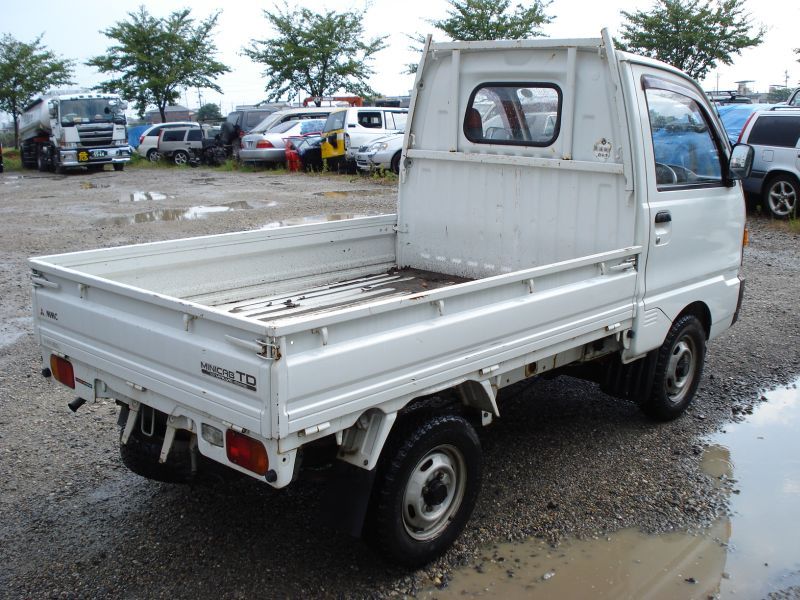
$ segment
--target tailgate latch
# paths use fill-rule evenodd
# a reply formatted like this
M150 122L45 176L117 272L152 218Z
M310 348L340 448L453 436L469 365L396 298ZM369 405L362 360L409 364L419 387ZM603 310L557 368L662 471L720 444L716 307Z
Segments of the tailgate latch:
M262 339L250 340L245 340L229 335L225 335L225 339L232 344L248 350L255 351L257 355L266 360L279 360L281 356L280 350L278 345L267 340Z

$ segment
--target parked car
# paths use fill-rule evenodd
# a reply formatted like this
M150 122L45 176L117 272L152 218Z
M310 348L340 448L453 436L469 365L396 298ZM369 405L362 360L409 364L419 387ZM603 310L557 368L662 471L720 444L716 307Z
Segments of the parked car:
M202 152L203 146L203 142L206 138L203 129L199 126L192 126L188 127L174 128L163 129L160 134L157 147L157 151L160 156L173 162L177 165L183 165L188 164L191 157Z
M311 135L305 137L301 140L297 141L292 141L295 149L299 156L301 167L305 171L321 171L323 167L321 152L322 135Z
M800 191L800 108L794 108L783 105L753 113L743 128L739 141L752 147L756 150L751 175L744 180L745 191L759 196L764 207L776 218L786 218L797 214Z
M375 170L390 170L397 174L399 170L404 133L397 133L379 138L371 143L360 147L356 155L356 164L358 169L364 171L369 172Z
M327 161L331 168L355 167L356 153L360 147L388 134L402 131L405 127L408 109L398 108L365 107L345 108L334 111L329 115L323 130L322 155L323 160Z
M303 107L301 108L290 108L277 111L271 114L263 120L248 133L252 134L266 132L278 124L289 120L320 119L325 120L336 107Z
M285 148L285 139L289 137L303 136L311 134L319 134L325 122L322 118L286 121L279 123L269 130L263 133L252 133L242 137L239 161L249 163L282 163L286 161Z
M171 122L154 124L143 132L139 139L139 144L136 150L139 155L153 162L158 162L161 158L158 152L157 147L159 139L159 135L164 129L179 128L190 126L195 126L199 127L199 123L195 122L186 121L182 122Z
M234 158L238 158L238 154L241 147L240 141L243 136L247 134L267 117L276 111L273 109L257 109L241 109L229 113L221 127L220 135L220 139Z
M744 126L750 116L756 111L770 108L774 105L757 103L755 104L727 104L718 106L717 111L720 118L724 126L731 145L736 144Z

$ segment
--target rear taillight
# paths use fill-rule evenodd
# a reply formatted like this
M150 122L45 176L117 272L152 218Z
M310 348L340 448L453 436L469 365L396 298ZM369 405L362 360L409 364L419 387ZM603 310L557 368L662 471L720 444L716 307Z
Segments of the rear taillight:
M259 140L256 145L256 148L261 148L259 149L268 148L272 148L274 147L272 143L267 140Z
M141 135L139 139L139 144L141 145L143 143L145 136L143 135Z
M74 370L70 362L64 358L55 355L51 355L50 360L50 367L52 374L57 381L73 389L75 388Z
M227 458L233 463L243 468L263 476L266 474L269 468L269 461L265 447L261 442L231 429L227 429L225 438Z

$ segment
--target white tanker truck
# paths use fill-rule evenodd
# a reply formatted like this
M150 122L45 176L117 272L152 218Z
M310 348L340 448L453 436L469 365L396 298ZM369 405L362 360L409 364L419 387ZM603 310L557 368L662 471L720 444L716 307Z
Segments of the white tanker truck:
M89 93L37 97L25 110L20 117L21 156L23 167L59 172L70 168L87 167L92 170L102 170L105 164L112 164L115 171L121 171L130 159L132 150L128 143L124 111L128 105L115 94Z

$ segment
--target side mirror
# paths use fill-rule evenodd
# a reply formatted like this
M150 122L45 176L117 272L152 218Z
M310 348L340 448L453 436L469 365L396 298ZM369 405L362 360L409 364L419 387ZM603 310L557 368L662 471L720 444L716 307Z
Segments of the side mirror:
M752 168L754 157L754 151L751 146L744 144L737 144L731 152L728 171L728 177L731 181L742 180L749 176Z

